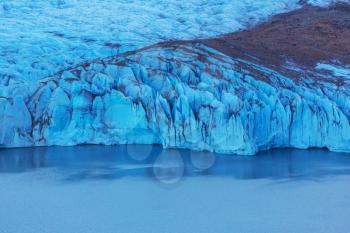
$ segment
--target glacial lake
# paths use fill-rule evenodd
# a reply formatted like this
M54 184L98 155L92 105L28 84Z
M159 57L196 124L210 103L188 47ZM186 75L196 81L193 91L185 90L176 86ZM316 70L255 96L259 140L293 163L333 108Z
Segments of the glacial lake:
M234 156L172 149L164 150L158 145L150 146L144 145L98 146L87 145L72 147L52 147L9 149L0 149L0 233L152 233L269 233L350 232L350 154L336 153L318 149L302 150L281 149L262 152L255 156Z

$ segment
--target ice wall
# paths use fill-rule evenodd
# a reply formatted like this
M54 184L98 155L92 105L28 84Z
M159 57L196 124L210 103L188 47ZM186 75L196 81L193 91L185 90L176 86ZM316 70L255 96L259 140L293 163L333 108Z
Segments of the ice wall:
M243 60L229 57L202 45L183 45L155 46L145 49L87 63L66 70L56 75L30 82L10 79L3 81L0 90L0 144L6 147L52 145L73 145L85 143L102 144L147 143L160 143L167 147L187 148L237 154L253 154L260 150L278 147L294 147L298 148L319 147L326 147L334 151L350 151L350 88L348 75L339 76L325 71L330 65L321 64L314 70L300 73L300 78L289 77L271 69ZM342 73L349 68L341 67Z

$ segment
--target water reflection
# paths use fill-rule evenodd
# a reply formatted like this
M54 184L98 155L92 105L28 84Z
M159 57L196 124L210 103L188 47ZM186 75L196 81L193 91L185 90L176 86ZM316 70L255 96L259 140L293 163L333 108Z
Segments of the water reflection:
M235 156L212 154L205 152L191 152L187 150L163 150L160 145L148 146L137 145L133 146L89 146L63 147L51 147L8 149L0 149L0 173L17 173L47 169L64 175L64 179L68 181L77 181L93 179L119 179L127 176L136 177L146 177L162 181L166 183L181 179L180 175L185 177L202 176L222 176L243 179L257 179L261 178L280 179L316 179L330 175L350 175L350 155L343 153L335 153L324 150L313 149L309 150L274 150L263 152L255 156Z

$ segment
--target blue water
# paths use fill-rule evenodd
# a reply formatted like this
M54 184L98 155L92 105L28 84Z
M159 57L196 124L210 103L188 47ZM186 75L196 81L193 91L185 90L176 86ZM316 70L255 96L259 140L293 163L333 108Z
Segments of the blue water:
M170 157L174 151L178 153L183 161L184 171L183 177L204 176L213 176L234 178L241 179L259 179L263 178L276 179L288 179L292 180L303 179L319 179L324 176L335 175L350 175L350 155L343 153L336 153L325 150L314 149L306 150L273 150L262 152L255 156L235 156L214 154L202 152L197 153L186 150L164 150L159 146L140 145L128 146L87 146L65 147L53 147L6 149L0 149L0 173L20 173L40 170L41 169L50 169L62 174L65 181L82 181L92 179L103 179L107 180L120 179L127 176L141 177L148 179L154 178L153 165L158 157L166 154ZM210 162L211 166L202 169L195 166L192 161L194 156L204 163L208 160L215 160ZM134 157L127 151L130 146L134 148L133 154L137 153L139 157Z
M140 232L160 233L169 232L181 233L186 232L230 233L235 232L272 232L349 232L350 226L348 219L350 215L350 154L335 153L324 150L274 150L263 152L255 156L232 156L182 150L164 150L159 146L135 146L91 146L6 149L0 150L0 233L37 233L88 232L103 233L123 232L127 233Z

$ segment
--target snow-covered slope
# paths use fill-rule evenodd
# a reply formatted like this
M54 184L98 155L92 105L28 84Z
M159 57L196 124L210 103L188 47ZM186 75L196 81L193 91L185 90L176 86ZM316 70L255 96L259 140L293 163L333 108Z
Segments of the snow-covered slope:
M203 0L146 0L38 0L33 1L23 0L0 0L0 76L9 75L15 78L39 79L45 76L53 74L60 70L80 63L86 60L118 54L123 51L130 50L166 40L204 38L235 31L257 23L272 15L298 8L300 0L217 0L213 1ZM327 0L312 1L316 4L324 4L331 1Z
M64 69L54 75L29 78L25 75L15 77L11 74L0 77L0 145L6 147L56 145L73 145L85 143L102 144L147 143L160 143L167 147L177 147L228 153L245 154L253 154L260 150L277 147L326 147L335 151L350 151L350 69L347 56L343 57L342 52L347 51L347 36L346 5L329 11L310 7L297 13L295 17L299 20L299 14L320 16L323 21L320 25L310 20L297 28L317 30L309 33L320 43L316 36L338 36L334 43L341 43L344 47L339 51L330 52L327 46L319 47L314 51L314 43L295 44L302 47L301 51L314 52L320 59L319 63L312 66L300 63L295 53L290 52L297 40L289 45L280 41L271 43L277 50L271 50L271 57L280 58L278 51L283 51L283 56L290 53L292 59L286 58L286 63L274 64L263 57L256 56L252 48L259 52L255 45L241 43L245 51L238 50L233 53L229 52L233 47L238 46L243 34L238 34L238 40L227 37L209 40L183 41L166 42L111 56L87 61ZM263 30L256 29L251 30L252 35L259 38L264 48L271 42L263 24ZM339 18L338 22L330 19L328 24L323 20L324 15ZM272 27L278 32L278 23L272 20ZM304 30L302 39L307 39L307 33ZM291 17L283 14L282 19ZM284 22L279 26L285 29ZM326 32L331 29L338 31ZM267 32L274 32L268 28Z

